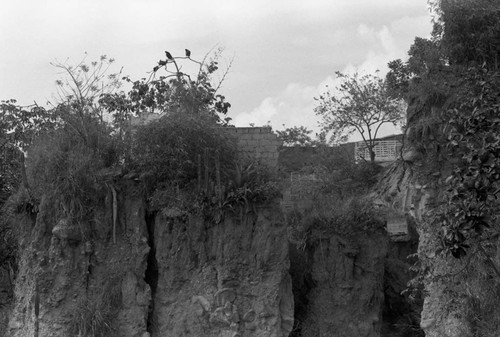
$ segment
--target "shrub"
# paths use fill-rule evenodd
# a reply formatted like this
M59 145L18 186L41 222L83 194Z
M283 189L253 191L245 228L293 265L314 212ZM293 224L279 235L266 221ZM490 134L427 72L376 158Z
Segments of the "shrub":
M91 218L93 210L104 194L106 178L104 171L119 161L119 150L106 125L90 120L87 122L93 126L93 131L84 138L67 124L55 130L45 133L37 139L33 146L29 149L27 161L27 174L34 197L39 200L44 196L52 201L52 206L56 212L56 217L64 217L74 221L87 220Z
M319 200L315 200L313 208L305 212L294 211L287 216L287 222L289 226L289 237L290 241L305 249L307 246L314 246L319 239L325 235L337 234L346 237L352 237L364 232L371 232L383 227L385 223L379 211L368 200L351 198L347 199L341 199L336 196L320 195Z
M147 125L139 127L135 135L135 143L132 149L132 160L131 167L141 173L149 192L153 193L171 188L178 189L184 189L199 184L204 185L215 182L219 173L221 181L227 181L234 170L235 160L235 145L211 119L189 114L173 113L165 116Z

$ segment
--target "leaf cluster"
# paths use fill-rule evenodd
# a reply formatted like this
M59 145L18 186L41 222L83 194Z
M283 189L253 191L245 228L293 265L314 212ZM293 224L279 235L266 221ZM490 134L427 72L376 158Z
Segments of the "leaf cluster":
M121 72L110 73L110 69L115 60L104 55L100 56L99 60L90 61L90 63L86 61L87 55L77 64L75 65L70 64L68 59L65 62L55 61L50 64L58 69L63 78L56 80L57 97L55 105L64 102L73 102L80 106L90 108L87 113L99 113L103 112L98 108L97 102L100 96L114 92L122 85L120 77Z
M199 194L198 203L200 209L205 218L214 223L220 223L225 217L226 213L240 214L241 218L250 212L256 213L256 207L265 204L274 200L281 195L281 186L276 175L265 165L263 165L256 161L247 161L243 163L236 162L232 177L222 183L221 188L219 193L212 192Z
M30 106L22 106L18 105L15 99L0 101L0 149L8 145L17 147L22 150L27 150L37 135L45 130L54 128L56 121L56 117L44 108L37 105L36 103Z
M317 142L311 138L312 129L310 131L307 127L301 126L294 126L286 129L282 131L277 130L276 132L278 137L282 142L284 147L299 146L303 147L308 146L314 146Z
M234 165L236 148L234 142L224 134L223 130L208 116L203 117L179 113L174 113L144 126L139 127L134 136L135 141L132 150L133 163L132 168L142 173L147 181L147 185L153 188L167 184L177 186L181 189L197 182L200 171L204 174L206 168L214 181L216 158L219 158L221 179L226 179Z
M201 62L191 58L191 52L187 51L185 57L175 57L166 51L166 59L158 61L158 65L154 67L148 79L132 80L128 77L122 78L133 86L127 94L122 92L118 93L101 95L100 102L109 112L113 113L115 121L119 125L131 115L140 115L146 113L155 113L164 114L179 113L195 115L209 115L218 123L228 123L230 118L221 119L226 115L231 105L226 101L225 96L217 93L227 73L227 70L218 84L214 84L212 78L219 68L218 58L220 57L220 51L211 59L204 58ZM182 62L187 62L187 66L194 65L198 66L198 73L193 76L188 72L182 70Z
M500 55L500 51L497 47L500 43L500 5L497 1L487 0L464 0L460 1L448 0L440 0L435 6L439 8L438 12L438 18L435 22L433 35L439 40L441 47L445 50L449 64L459 64L469 66L479 66L483 65L489 69L498 69L498 61Z
M394 96L408 99L408 93L410 89L409 79L425 79L430 74L438 72L450 66L475 67L481 66L490 70L498 69L500 52L498 48L500 41L500 5L497 1L485 0L465 0L461 1L449 0L428 1L433 15L434 27L431 40L417 37L408 52L409 58L405 63L400 59L389 62L389 71L386 77L388 85Z
M470 68L462 97L449 111L449 123L445 129L445 133L447 137L447 148L450 154L460 159L456 164L454 170L445 182L448 187L446 200L438 220L443 227L442 240L444 249L451 252L456 258L464 256L468 247L473 244L489 240L500 235L500 227L495 225L500 211L500 206L497 195L500 191L500 119L500 99L497 93L497 89L500 84L499 74L495 72L489 72L485 69L476 69Z
M41 200L42 196L50 198L54 207L59 215L77 221L91 218L93 209L103 195L107 177L102 173L107 169L118 163L119 157L115 142L104 127L96 123L94 138L90 138L91 144L83 142L79 135L67 126L47 133L38 139L36 143L30 149L27 161L27 173L32 191L37 199Z
M414 88L411 83L415 80L427 79L428 77L444 68L447 62L439 43L434 40L416 37L408 52L409 58L404 62L400 59L390 61L388 64L389 71L386 76L387 89L391 97L400 98L409 101L410 99L409 95ZM421 87L421 82L417 84Z
M291 242L299 243L302 248L306 248L317 244L326 236L330 236L333 234L339 235L344 238L354 238L356 241L361 233L370 233L375 232L383 228L384 224L381 213L374 207L370 201L364 199L356 198L333 199L326 195L321 201L316 203L312 209L305 213L296 211L288 214L287 221L290 228L289 233Z

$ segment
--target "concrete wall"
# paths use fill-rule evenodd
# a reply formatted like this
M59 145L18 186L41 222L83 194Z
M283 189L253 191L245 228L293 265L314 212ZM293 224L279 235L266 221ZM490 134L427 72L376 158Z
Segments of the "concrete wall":
M278 150L282 143L278 138L276 134L272 132L271 127L236 127L234 128L224 128L223 130L236 138L240 156L241 159L248 158L257 160L262 164L268 165L271 168L277 169L278 165L278 157L279 153Z

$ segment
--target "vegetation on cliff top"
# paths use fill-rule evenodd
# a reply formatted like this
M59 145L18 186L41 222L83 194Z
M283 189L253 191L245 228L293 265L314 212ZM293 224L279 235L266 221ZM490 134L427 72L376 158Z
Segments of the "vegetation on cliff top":
M205 57L201 62L192 58L190 50L186 50L184 56L174 57L168 51L153 69L148 78L133 81L126 77L122 78L132 86L129 92L118 91L121 84L120 73L107 74L113 60L103 56L98 61L88 62L84 60L75 66L58 62L53 64L67 76L57 82L59 97L49 110L38 106L20 108L14 100L1 102L1 146L11 151L3 151L4 156L18 155L19 159L4 167L2 173L2 195L4 200L18 187L21 179L28 199L21 201L35 211L43 198L50 199L55 219L65 219L71 224L93 223L93 211L108 194L116 195L116 179L120 176L136 177L143 183L152 210L159 210L180 200L182 195L200 196L181 202L190 209L197 204L200 211L215 203L222 208L261 202L276 195L279 189L265 169L257 164L237 159L234 140L223 131L231 118L226 117L230 104L217 92L228 71L215 84L211 77L216 73L221 50L216 51L212 58ZM131 125L131 119L156 113L157 119L146 125ZM184 71L182 62L197 68L194 74ZM16 173L20 167L23 174ZM29 154L24 164L25 153Z

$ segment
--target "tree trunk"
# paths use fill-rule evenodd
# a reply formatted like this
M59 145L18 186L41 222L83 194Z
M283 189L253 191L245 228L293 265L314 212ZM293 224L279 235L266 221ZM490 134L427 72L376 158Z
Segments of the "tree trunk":
M372 164L375 163L375 153L373 149L373 147L369 149L370 155L370 161Z

